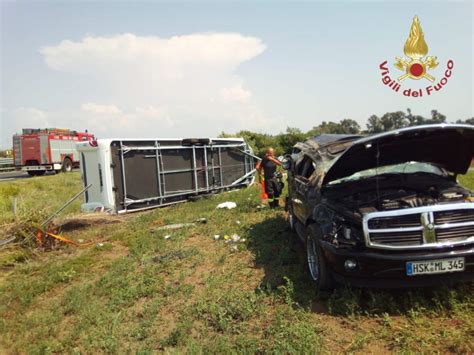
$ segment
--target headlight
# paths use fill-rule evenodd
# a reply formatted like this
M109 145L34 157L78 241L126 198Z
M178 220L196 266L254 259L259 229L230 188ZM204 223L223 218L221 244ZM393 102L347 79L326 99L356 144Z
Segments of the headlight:
M344 225L342 225L339 229L336 235L337 240L342 244L347 244L354 245L358 242L362 240L361 237L361 232L356 229L355 227L351 227Z

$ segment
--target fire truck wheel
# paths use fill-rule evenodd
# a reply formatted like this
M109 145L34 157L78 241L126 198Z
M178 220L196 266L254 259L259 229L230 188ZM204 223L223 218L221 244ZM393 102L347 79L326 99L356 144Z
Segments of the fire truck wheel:
M28 171L28 174L31 176L41 176L45 174L47 172L43 170L39 170L41 171Z
M61 170L64 172L71 172L73 167L72 162L70 159L71 158L65 158L63 161Z

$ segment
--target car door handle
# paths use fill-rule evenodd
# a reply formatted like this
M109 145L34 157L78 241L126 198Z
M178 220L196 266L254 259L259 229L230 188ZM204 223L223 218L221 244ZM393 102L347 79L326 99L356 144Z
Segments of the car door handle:
M296 204L303 204L302 201L296 198L292 199L292 201Z

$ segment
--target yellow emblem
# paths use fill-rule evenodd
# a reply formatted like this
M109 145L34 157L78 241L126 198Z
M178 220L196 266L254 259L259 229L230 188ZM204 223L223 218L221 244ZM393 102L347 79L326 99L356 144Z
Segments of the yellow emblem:
M428 47L425 41L424 36L418 17L415 16L412 23L409 36L404 46L404 52L407 58L396 57L395 67L400 70L405 71L405 73L398 78L398 81L402 81L407 78L418 80L422 78L427 79L432 82L436 79L426 71L436 68L438 64L436 56L426 56L428 52Z

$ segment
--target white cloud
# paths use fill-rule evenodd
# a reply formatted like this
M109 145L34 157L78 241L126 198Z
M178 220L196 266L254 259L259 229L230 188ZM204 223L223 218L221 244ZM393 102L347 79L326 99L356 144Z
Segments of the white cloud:
M90 87L90 91L85 92L80 111L74 114L76 123L101 136L169 136L214 135L223 130L230 132L240 129L255 129L268 120L252 99L251 91L243 86L244 81L236 72L239 65L256 57L265 50L265 46L259 38L233 33L202 33L162 38L155 36L139 36L127 33L108 37L86 37L79 41L64 40L57 44L41 48L40 52L51 69L62 72L74 79L83 81L81 87Z
M1 111L2 115L0 119L0 149L6 148L10 148L12 143L12 135L16 133L21 133L23 128L37 128L50 126L50 113L41 109L33 107L19 107L14 109L10 109L2 108Z
M67 71L87 71L93 67L103 70L112 64L123 66L139 62L146 65L150 65L171 77L179 77L180 70L186 71L190 69L190 65L226 68L234 68L243 62L251 59L263 52L265 47L259 38L251 37L246 37L236 33L207 33L176 36L166 39L155 36L142 37L128 33L109 37L86 37L80 42L64 40L57 45L43 47L40 51L43 55L47 64L53 69Z
M83 111L88 112L96 114L117 114L121 113L121 111L117 106L113 105L104 105L93 103L85 103L81 105L82 112Z
M30 128L43 127L48 124L48 116L47 112L37 108L31 107L20 107L13 110L12 114L14 119L14 129L18 131L24 128Z
M223 88L220 93L221 98L225 102L243 102L241 103L247 102L250 98L251 94L250 91L246 90L240 85L236 85L236 86L229 88Z

